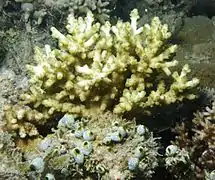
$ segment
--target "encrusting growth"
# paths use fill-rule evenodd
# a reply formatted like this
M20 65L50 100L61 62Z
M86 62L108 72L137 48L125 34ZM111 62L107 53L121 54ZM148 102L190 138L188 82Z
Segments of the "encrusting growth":
M93 13L89 12L85 18L80 17L76 19L72 14L68 18L68 22L66 26L68 33L66 36L53 27L51 29L53 37L58 40L58 48L53 49L47 44L44 49L35 48L35 60L37 64L27 66L31 74L29 91L20 96L20 102L14 106L9 105L5 111L5 115L8 129L18 131L21 137L37 135L36 126L45 124L50 119L54 118L57 113L63 114L68 113L80 116L94 116L99 112L110 110L117 114L121 114L128 112L137 108L150 109L151 107L174 103L178 101L182 101L185 98L192 99L196 96L189 91L198 84L199 80L195 78L188 80L187 75L190 71L188 64L183 67L181 73L175 72L171 72L170 68L177 65L177 60L171 60L172 54L176 52L177 45L168 45L166 41L171 35L168 31L167 25L162 25L158 17L156 17L152 20L151 25L146 24L142 27L138 28L137 21L139 17L137 10L135 8L130 15L131 22L123 22L119 20L115 25L111 25L108 21L103 25L94 21Z

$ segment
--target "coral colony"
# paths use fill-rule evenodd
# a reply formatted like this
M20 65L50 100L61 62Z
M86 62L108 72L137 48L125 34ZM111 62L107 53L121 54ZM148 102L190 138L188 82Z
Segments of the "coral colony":
M27 66L31 75L30 80L30 90L20 96L21 101L17 105L5 107L5 116L8 130L14 130L19 132L20 137L33 136L39 134L35 125L44 125L58 113L64 114L67 113L82 116L96 116L98 112L102 111L111 110L117 114L122 114L131 111L136 108L142 108L146 111L150 111L151 107L169 104L186 99L194 99L196 96L189 91L198 84L199 80L195 78L188 80L187 75L190 71L188 64L182 68L181 73L175 72L171 72L170 68L177 65L177 60L169 60L170 56L176 51L177 45L166 45L165 41L171 36L166 25L162 25L157 16L153 19L151 25L147 24L140 28L136 27L139 16L136 9L131 12L130 16L131 22L126 22L118 21L117 24L112 26L108 21L103 25L94 21L93 13L89 12L85 18L80 17L76 19L72 14L68 18L68 22L66 26L68 34L64 35L55 28L51 27L52 36L58 40L58 49L53 49L47 44L44 49L35 48L35 60L37 64ZM169 86L164 84L167 79L172 82Z

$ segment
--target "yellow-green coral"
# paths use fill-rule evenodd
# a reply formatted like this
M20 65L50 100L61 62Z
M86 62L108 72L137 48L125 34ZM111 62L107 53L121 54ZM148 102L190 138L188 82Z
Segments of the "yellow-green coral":
M185 98L192 99L196 96L188 91L198 84L198 79L195 78L189 81L186 76L190 70L187 64L184 66L181 73L171 72L170 68L177 65L177 61L170 58L172 54L176 51L177 45L168 45L166 41L171 35L168 31L167 25L162 25L158 17L153 18L151 25L146 24L142 27L138 28L137 21L140 18L136 9L131 12L131 22L126 22L118 21L116 25L111 25L108 21L103 25L94 21L93 14L89 12L85 18L79 17L78 19L71 15L68 18L67 28L68 34L64 35L55 28L51 27L52 36L58 40L58 48L52 50L48 44L43 50L37 47L35 49L35 55L36 65L28 65L28 68L31 73L30 84L30 91L20 97L22 100L18 106L23 110L29 105L33 110L43 114L42 122L36 120L35 123L28 117L27 113L23 113L23 119L18 117L17 112L11 113L14 119L18 119L15 124L19 125L21 121L26 121L32 124L43 124L57 113L70 113L83 116L95 115L99 112L112 108L114 113L121 114L132 110L139 107L145 109L160 105L173 103L177 101L181 101ZM6 118L9 126L13 123Z

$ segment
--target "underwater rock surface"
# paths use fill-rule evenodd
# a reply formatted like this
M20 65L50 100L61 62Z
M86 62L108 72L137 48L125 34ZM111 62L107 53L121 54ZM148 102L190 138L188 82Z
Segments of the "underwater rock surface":
M131 1L125 0L16 0L0 1L0 163L0 179L51 179L117 179L164 179L189 180L197 179L215 180L215 148L214 141L215 137L214 94L215 65L214 61L215 37L215 2L211 0L143 0ZM191 71L185 79L187 81L197 76L200 81L198 88L193 86L192 93L196 98L192 100L183 100L179 103L175 102L167 106L163 104L159 107L151 107L147 109L134 107L135 111L127 113L129 106L122 106L127 112L120 115L113 114L114 100L109 107L103 111L97 111L94 117L86 117L90 114L73 114L59 111L52 116L51 110L46 114L47 120L41 123L39 116L35 116L35 106L39 112L45 112L43 106L38 106L33 103L28 104L32 109L34 113L29 113L24 127L18 132L17 124L22 125L23 110L17 113L11 112L11 116L5 117L5 112L8 104L17 111L16 107L23 108L23 103L20 107L20 95L33 90L31 86L30 79L26 65L35 66L34 58L35 54L34 50L35 46L42 48L47 44L54 48L58 46L56 41L51 38L51 26L56 27L61 34L66 34L65 27L67 16L72 13L75 18L84 17L90 12L94 15L95 21L102 25L108 20L113 27L119 21L125 23L129 21L129 14L134 9L138 9L140 18L137 24L137 29L146 24L150 24L154 17L158 17L162 25L167 24L172 36L164 41L161 49L155 53L160 55L169 44L177 44L178 50L171 53L167 62L178 61L178 65L170 70L180 72L184 64L189 64ZM158 88L157 83L161 80L158 74L164 71L160 66L161 71L149 78L154 89ZM134 51L141 47L136 40L133 46L135 50L130 52L133 56ZM151 101L155 103L161 96L155 93ZM129 47L124 40L118 49ZM150 37L141 45L145 48L147 43L152 43ZM92 107L92 101L88 101L86 106ZM129 74L123 74L124 79L130 78ZM170 85L173 81L165 80L166 85ZM76 58L83 60L83 56L76 55ZM80 105L80 101L75 100L76 105ZM150 92L151 86L145 84ZM49 95L57 91L48 91ZM24 137L17 136L21 132ZM85 72L86 68L78 70ZM134 69L129 66L125 69ZM103 83L102 89L107 86ZM143 97L142 102L147 102ZM8 122L12 123L7 127ZM32 132L33 137L29 137ZM125 82L121 83L126 86Z

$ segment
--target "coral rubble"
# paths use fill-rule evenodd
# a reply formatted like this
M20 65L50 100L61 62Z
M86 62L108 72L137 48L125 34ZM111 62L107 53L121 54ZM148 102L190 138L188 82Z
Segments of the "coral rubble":
M60 120L58 124L58 129L54 130L54 134L50 135L43 139L39 146L40 151L39 155L43 160L46 167L39 169L46 171L45 174L49 172L53 174L57 179L70 177L79 179L88 177L106 179L130 179L137 176L148 178L152 176L156 167L158 166L158 149L159 147L151 132L143 125L136 125L134 121L129 121L109 112L107 113L98 115L96 118L84 119L77 120L71 115L65 114Z
M157 140L160 138L154 138L153 133L148 130L148 128L142 125L136 125L135 121L127 120L109 112L98 114L97 118L74 118L74 116L66 113L59 121L56 129L52 129L53 133L42 139L37 140L33 149L28 147L27 143L23 143L18 149L13 141L12 136L6 132L0 134L0 159L3 164L0 169L0 173L1 177L19 179L78 179L131 179L136 177L140 177L148 179L152 177L159 162L159 155L158 151L159 147ZM33 143L28 144L31 148Z
M12 135L7 132L0 132L0 160L1 164L0 169L0 179L4 179L23 180L27 180L25 173L29 168L28 169L28 164L23 161L23 157L22 152L20 148L16 147L15 143L13 142Z

